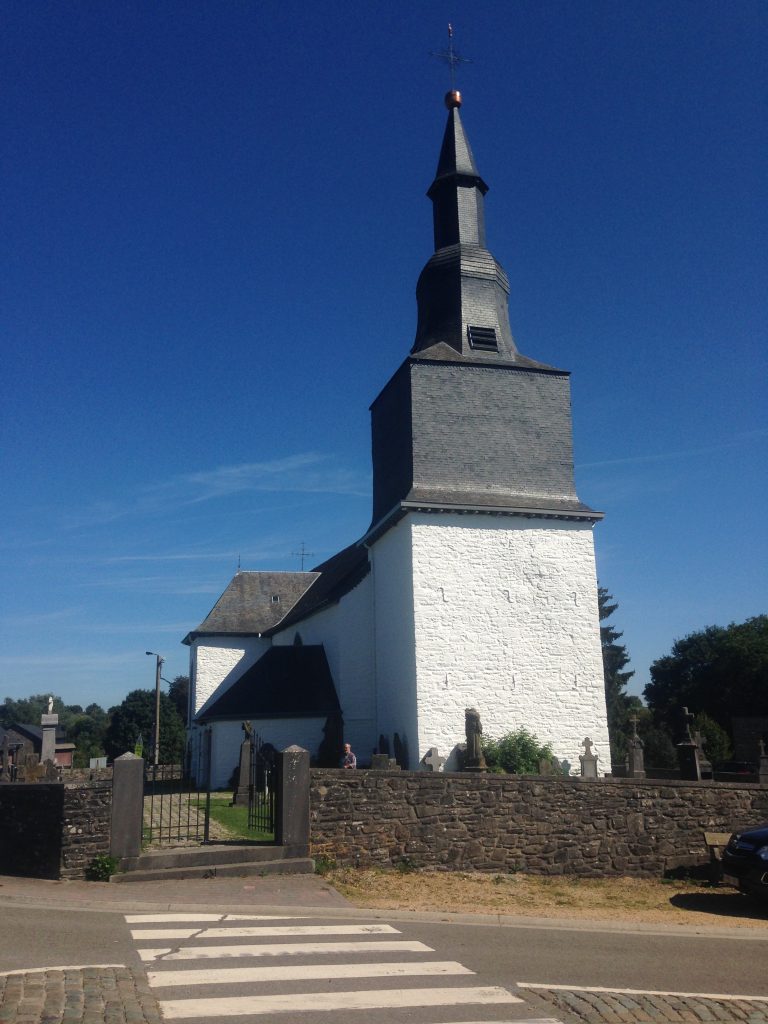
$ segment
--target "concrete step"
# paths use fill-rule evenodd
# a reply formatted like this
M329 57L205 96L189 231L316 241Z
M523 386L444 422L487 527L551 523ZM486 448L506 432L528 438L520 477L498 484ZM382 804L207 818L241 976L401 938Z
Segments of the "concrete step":
M285 846L246 844L199 844L201 845L168 847L148 851L136 857L125 858L120 865L122 871L144 870L194 866L213 866L234 863L258 862L279 860L289 857L306 855L307 850L298 850Z
M254 876L258 877L269 874L313 874L315 868L314 859L307 857L285 857L280 859L266 860L249 860L241 863L195 864L190 863L174 867L137 869L110 876L110 883L125 883L174 879Z

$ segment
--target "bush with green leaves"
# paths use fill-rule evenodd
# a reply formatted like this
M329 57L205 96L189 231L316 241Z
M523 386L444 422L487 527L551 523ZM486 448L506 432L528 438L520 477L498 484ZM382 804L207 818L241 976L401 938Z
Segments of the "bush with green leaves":
M492 771L513 774L539 774L541 760L552 760L553 752L550 744L541 744L536 735L523 728L519 728L496 739L487 739L483 741L482 748L488 768Z
M98 854L92 860L88 866L85 873L87 880L94 881L109 881L111 875L115 874L118 868L119 863L117 859L107 854Z

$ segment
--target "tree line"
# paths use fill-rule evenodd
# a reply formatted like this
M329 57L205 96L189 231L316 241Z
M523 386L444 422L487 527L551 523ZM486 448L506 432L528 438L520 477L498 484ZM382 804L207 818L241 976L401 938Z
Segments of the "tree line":
M53 695L53 712L59 716L59 725L66 735L67 741L75 743L74 768L88 768L91 758L107 756L111 760L129 751L134 752L138 744L142 744L145 757L151 758L154 733L155 690L133 690L120 704L105 710L95 702L84 708L77 704L65 704L61 697ZM189 680L187 676L178 676L170 683L169 692L160 694L160 764L178 763L182 758L185 742ZM16 724L40 725L42 714L47 713L49 696L48 692L17 700L6 697L0 707L0 726L7 729Z
M727 761L733 754L732 717L768 716L768 615L760 615L726 626L709 626L674 641L670 653L654 661L650 667L650 681L643 689L645 704L636 696L627 695L625 689L634 672L625 670L630 660L625 644L618 643L623 635L608 621L619 607L606 588L599 587L599 601L605 689L612 763L623 763L633 718L637 719L638 733L643 741L646 766L660 768L677 766L675 746L681 706L686 706L694 716L694 729L701 733L708 758L714 763Z
M625 690L634 673L626 668L631 660L622 636L611 621L619 606L607 589L599 586L598 594L605 691L612 763L623 764L633 717L644 746L646 766L658 768L676 767L677 722L682 705L694 714L694 728L701 733L709 759L715 763L728 760L732 754L732 717L768 716L768 615L760 615L726 626L710 626L674 641L670 653L651 663L649 683L643 688L645 702ZM106 711L98 705L65 705L61 698L54 696L53 710L69 740L75 744L75 767L88 767L90 758L106 756L111 759L134 749L141 738L145 756L151 757L154 732L155 694L153 690L134 690L118 705ZM178 763L184 749L189 677L177 676L161 699L160 763ZM7 728L17 723L38 725L48 706L48 694L37 694L18 701L6 697L0 708L0 725ZM525 755L533 764L547 749L534 746ZM498 752L499 764L511 753ZM514 760L523 755L515 749Z

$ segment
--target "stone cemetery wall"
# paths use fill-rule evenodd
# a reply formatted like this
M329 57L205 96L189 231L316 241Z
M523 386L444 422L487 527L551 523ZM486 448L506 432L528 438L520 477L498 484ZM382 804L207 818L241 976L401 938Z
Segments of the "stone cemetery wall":
M63 815L64 787L58 783L40 784L4 784L0 788L0 874L55 879L59 878L62 837L61 823Z
M60 877L64 879L82 879L89 864L97 854L110 854L111 809L112 789L110 780L90 783L67 783L62 787L64 791L61 842Z
M618 779L537 778L490 774L316 770L311 772L311 854L327 856L341 865L390 866L405 863L455 870L512 871L546 874L658 876L673 868L708 863L703 831L727 831L768 821L768 786Z
M107 782L91 783L25 783L0 785L0 874L53 879L81 879L94 856L101 853L109 853L111 816L111 784Z

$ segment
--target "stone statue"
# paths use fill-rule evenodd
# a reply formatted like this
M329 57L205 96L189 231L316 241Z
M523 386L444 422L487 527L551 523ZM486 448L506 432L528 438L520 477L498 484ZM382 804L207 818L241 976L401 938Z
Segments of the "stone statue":
M481 744L482 728L479 712L474 708L466 708L465 714L466 750L464 768L472 770L485 770L487 767L482 750Z
M53 708L54 700L53 696L49 696L48 699L47 712L50 716L53 712Z
M242 722L242 729L245 735L244 740L250 742L253 735L253 727L251 721L247 720Z

